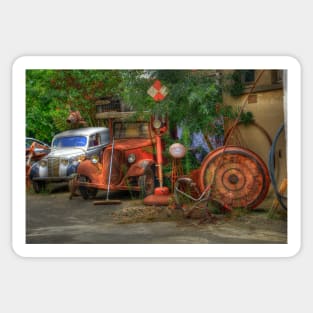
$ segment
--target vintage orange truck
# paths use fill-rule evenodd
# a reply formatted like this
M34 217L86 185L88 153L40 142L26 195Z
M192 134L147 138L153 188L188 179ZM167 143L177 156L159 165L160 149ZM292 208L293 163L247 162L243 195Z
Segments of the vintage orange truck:
M152 122L150 121L138 121L134 122L126 121L115 121L112 125L112 143L104 149L100 157L97 156L88 158L80 162L74 184L78 187L81 194L84 199L89 199L95 197L98 190L108 190L113 191L120 190L139 191L143 197L152 194L156 186L160 180L158 168L156 149L156 131L165 131L167 122L160 120Z

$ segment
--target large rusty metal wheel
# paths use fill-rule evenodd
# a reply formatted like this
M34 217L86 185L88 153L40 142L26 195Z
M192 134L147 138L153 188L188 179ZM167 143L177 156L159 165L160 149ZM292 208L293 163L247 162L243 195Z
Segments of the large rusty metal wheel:
M210 198L218 202L226 208L231 210L233 208L245 208L252 209L257 207L265 198L269 189L270 181L268 170L266 165L258 155L247 149L236 146L223 146L209 153L202 163L200 171L199 187L202 193L207 186L211 186Z

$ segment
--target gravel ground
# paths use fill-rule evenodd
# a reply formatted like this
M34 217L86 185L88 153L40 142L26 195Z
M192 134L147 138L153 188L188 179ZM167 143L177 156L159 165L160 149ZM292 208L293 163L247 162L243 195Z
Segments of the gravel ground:
M215 215L214 223L210 222L199 224L200 219L194 218L188 219L184 217L181 210L170 209L166 207L145 207L140 199L130 199L129 193L118 193L110 195L110 199L122 199L121 204L113 205L94 205L92 200L84 200L79 196L69 200L69 193L61 188L40 194L28 193L26 204L26 242L31 244L42 243L47 244L59 243L70 244L74 243L85 244L99 243L103 244L134 243L132 244L145 243L178 244L182 243L225 244L287 243L287 226L286 217L268 218L267 211L260 208L252 212L236 211L231 214L225 215L221 214ZM95 200L105 200L105 193L100 192Z

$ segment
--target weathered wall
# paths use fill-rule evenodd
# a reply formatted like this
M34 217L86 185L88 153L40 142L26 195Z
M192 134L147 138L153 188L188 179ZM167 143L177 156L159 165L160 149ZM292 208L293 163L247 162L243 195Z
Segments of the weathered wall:
M229 140L229 143L239 144L256 152L268 166L268 159L270 143L266 136L260 127L265 129L272 141L278 129L284 121L284 95L283 84L272 84L272 74L270 70L265 71L245 105L245 111L252 111L257 125L252 125L246 126L242 125L238 126ZM287 177L286 156L286 141L284 140L285 134L283 134L278 142L276 151L277 151L275 163L279 183L283 178ZM241 107L244 103L251 85L247 85L245 91L241 96L233 97L228 93L223 93L223 103L229 105ZM266 205L270 205L274 197L273 191L271 186L267 201L265 201ZM232 121L225 124L225 133L226 135L233 123ZM260 72L256 71L256 78Z

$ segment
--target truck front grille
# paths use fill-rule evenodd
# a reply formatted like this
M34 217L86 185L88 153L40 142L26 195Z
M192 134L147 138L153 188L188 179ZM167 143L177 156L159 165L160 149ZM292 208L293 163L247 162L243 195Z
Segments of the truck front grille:
M52 157L48 158L48 176L51 177L58 177L59 175L59 169L60 159L58 158L50 158Z

